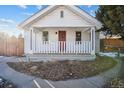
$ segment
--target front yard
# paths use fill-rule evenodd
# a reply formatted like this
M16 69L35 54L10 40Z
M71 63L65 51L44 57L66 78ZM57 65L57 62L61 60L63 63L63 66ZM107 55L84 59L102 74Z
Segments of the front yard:
M56 81L59 80L76 79L88 77L96 75L109 69L116 65L117 62L113 59L109 57L103 56L105 57L97 56L96 60L91 62L91 61L84 62L82 61L68 61L70 60L51 62L28 62L30 63L24 62L17 62L19 63L11 62L6 63L12 68L20 72L35 76L40 77L43 79L47 79Z

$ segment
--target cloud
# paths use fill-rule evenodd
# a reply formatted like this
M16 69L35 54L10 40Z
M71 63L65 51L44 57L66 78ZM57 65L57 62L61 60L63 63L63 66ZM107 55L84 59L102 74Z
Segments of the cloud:
M3 29L8 28L10 26L5 24L0 24L0 30Z
M0 27L8 27L8 25L6 24L0 24Z
M43 8L43 6L41 5L36 5L36 8L39 10Z
M90 13L93 17L95 14L95 10L90 10Z
M30 16L34 14L35 13L31 13L26 12L22 13L27 16Z
M19 35L24 33L16 28L6 27L8 28L1 28L0 26L0 32L2 32L6 33L10 36L15 35L13 36L18 36Z
M16 22L12 21L14 20L8 19L1 18L0 20L0 24L14 24Z
M16 35L16 36L21 32L19 31L18 30L15 25L16 25L16 22L13 20L4 18L0 18L0 32L4 32L9 34L7 35Z
M19 5L20 8L26 9L28 7L25 5Z

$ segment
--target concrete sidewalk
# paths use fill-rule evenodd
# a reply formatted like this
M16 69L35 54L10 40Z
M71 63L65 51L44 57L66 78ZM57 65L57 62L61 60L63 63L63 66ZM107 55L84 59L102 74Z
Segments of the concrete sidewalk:
M15 71L9 67L8 66L6 63L0 63L0 76L6 79L11 81L16 85L18 86L16 87L35 87L33 83L34 82L30 82L34 79L34 77L25 75Z
M9 67L6 63L6 62L10 62L14 61L19 62L18 58L14 57L0 57L0 76L4 77L4 78L9 80L13 82L13 83L17 85L17 87L24 88L37 88L38 86L42 88L52 88L50 87L55 88L53 87L58 88L97 88L102 87L105 83L105 82L111 78L119 76L118 75L119 69L121 65L119 64L122 62L118 62L118 63L115 67L108 71L100 74L96 76L91 77L82 79L69 80L65 81L54 81L46 80L38 78L24 74L16 71ZM35 80L36 82L33 81Z

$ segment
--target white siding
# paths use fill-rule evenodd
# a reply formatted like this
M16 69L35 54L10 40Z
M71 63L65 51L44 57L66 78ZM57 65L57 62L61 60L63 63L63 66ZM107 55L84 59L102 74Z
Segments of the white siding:
M89 41L90 39L90 33L86 32L82 32L82 41Z
M36 52L39 52L41 47L40 44L41 46L42 40L42 33L40 32L36 32Z
M66 32L66 41L70 42L68 41L73 42L75 41L75 30L73 29L67 29Z
M79 27L77 26L83 27L88 25L92 25L86 21L84 20L87 20L80 17L80 16L76 14L64 7L60 7L50 13L46 16L43 17L39 19L39 21L34 23L33 26L36 27L64 27L62 26L67 27ZM64 12L64 16L62 19L60 16L60 11L63 11Z
M90 35L89 37L90 33L88 31L84 31L84 29L82 28L46 28L42 30L38 30L41 32L36 33L40 35L37 35L37 39L38 38L41 40L36 40L37 42L40 41L42 42L42 33L41 35L42 31L48 31L49 34L48 39L49 37L49 41L55 42L58 41L58 32L61 31L66 31L66 41L73 42L74 42L76 37L75 32L78 31L82 31L82 41L89 41L90 39L89 40ZM56 33L57 31L57 35Z
M96 53L100 52L100 41L99 32L96 32L95 39L96 40L95 45L95 49Z

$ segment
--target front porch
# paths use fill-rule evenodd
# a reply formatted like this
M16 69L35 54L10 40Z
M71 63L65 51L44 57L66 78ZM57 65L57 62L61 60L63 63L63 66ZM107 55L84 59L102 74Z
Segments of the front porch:
M70 28L72 27L65 28L42 28L42 29L34 27L34 28L31 29L30 40L30 41L28 45L30 45L29 49L25 49L28 50L26 54L48 54L52 55L53 54L62 55L66 54L67 55L95 55L95 28L93 27L89 27L77 28L79 29L75 28ZM81 31L81 41L75 41L75 31ZM45 31L49 31L49 40L47 41L43 41L43 34L42 32ZM62 36L60 41L59 38L59 37L63 35L59 35L59 33L60 29L62 30L60 31L64 31L67 33L65 34L64 35L65 39L64 40Z

